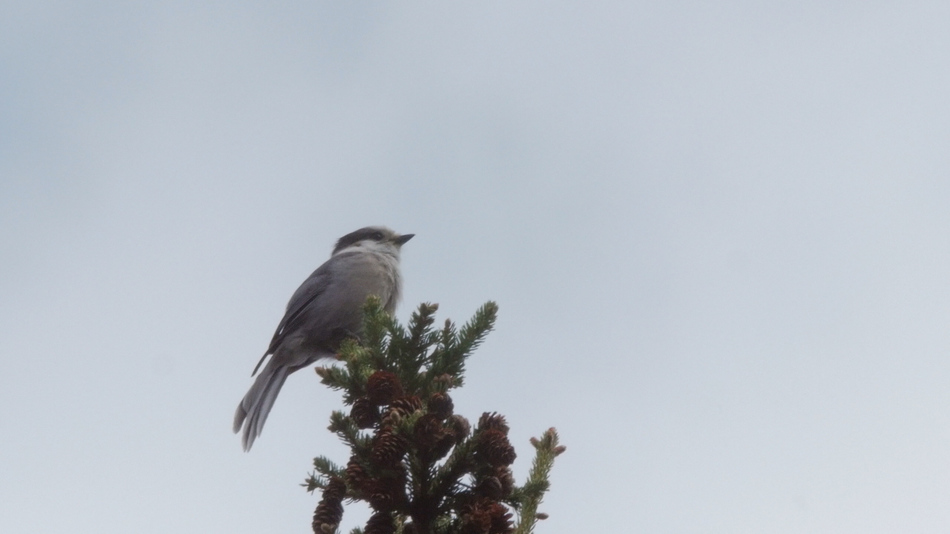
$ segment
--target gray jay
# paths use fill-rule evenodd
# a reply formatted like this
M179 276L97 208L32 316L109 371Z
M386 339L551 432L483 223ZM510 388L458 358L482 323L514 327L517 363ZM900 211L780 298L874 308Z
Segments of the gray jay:
M387 227L373 226L357 230L342 237L337 241L330 258L310 275L292 296L267 350L251 374L255 375L267 358L271 356L238 406L233 420L233 430L236 434L243 427L242 446L247 452L259 435L276 398L288 375L322 358L333 357L344 339L349 336L358 336L362 327L362 307L369 295L378 295L386 312L393 313L400 295L401 283L399 260L401 248L414 234L399 235Z

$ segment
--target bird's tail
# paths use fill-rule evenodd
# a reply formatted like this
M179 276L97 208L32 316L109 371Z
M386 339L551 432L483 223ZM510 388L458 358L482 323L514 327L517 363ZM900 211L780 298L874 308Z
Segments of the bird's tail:
M263 426L276 398L288 375L288 368L284 365L278 365L273 357L257 377L255 381L236 409L233 425L233 432L238 433L243 426L242 446L245 451L249 451L255 440L261 433Z

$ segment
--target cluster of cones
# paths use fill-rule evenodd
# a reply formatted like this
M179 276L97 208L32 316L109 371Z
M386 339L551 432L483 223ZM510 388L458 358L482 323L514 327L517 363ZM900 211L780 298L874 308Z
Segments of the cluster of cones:
M377 371L368 378L364 395L354 399L348 418L359 428L373 433L361 445L353 447L353 453L342 475L329 477L313 517L313 529L316 534L334 533L343 517L343 499L368 502L373 513L363 530L364 534L393 534L398 530L405 534L427 534L434 531L447 531L468 534L510 534L513 530L512 513L505 503L515 487L510 467L517 456L508 439L508 426L503 416L495 413L483 413L473 431L467 419L455 413L452 398L444 391L431 392L424 397L406 393L397 376L389 371ZM434 380L447 382L445 390L451 386L452 377L445 375Z

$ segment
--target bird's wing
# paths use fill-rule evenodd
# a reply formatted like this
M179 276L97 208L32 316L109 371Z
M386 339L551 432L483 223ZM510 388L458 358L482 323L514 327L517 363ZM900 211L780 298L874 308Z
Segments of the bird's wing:
M331 279L329 266L333 258L330 259L311 274L300 286L289 300L285 314L278 325L267 350L253 371L252 376L256 373L268 355L273 354L289 333L295 331L299 325L302 314L313 301L328 289Z

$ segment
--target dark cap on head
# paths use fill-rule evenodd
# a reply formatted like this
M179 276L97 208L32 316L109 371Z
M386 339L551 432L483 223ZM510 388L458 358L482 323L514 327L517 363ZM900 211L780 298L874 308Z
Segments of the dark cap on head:
M372 226L359 229L342 237L337 241L332 254L335 254L344 249L360 241L367 240L380 241L390 241L399 246L403 245L407 241L412 238L414 234L399 235L389 228L381 226Z

